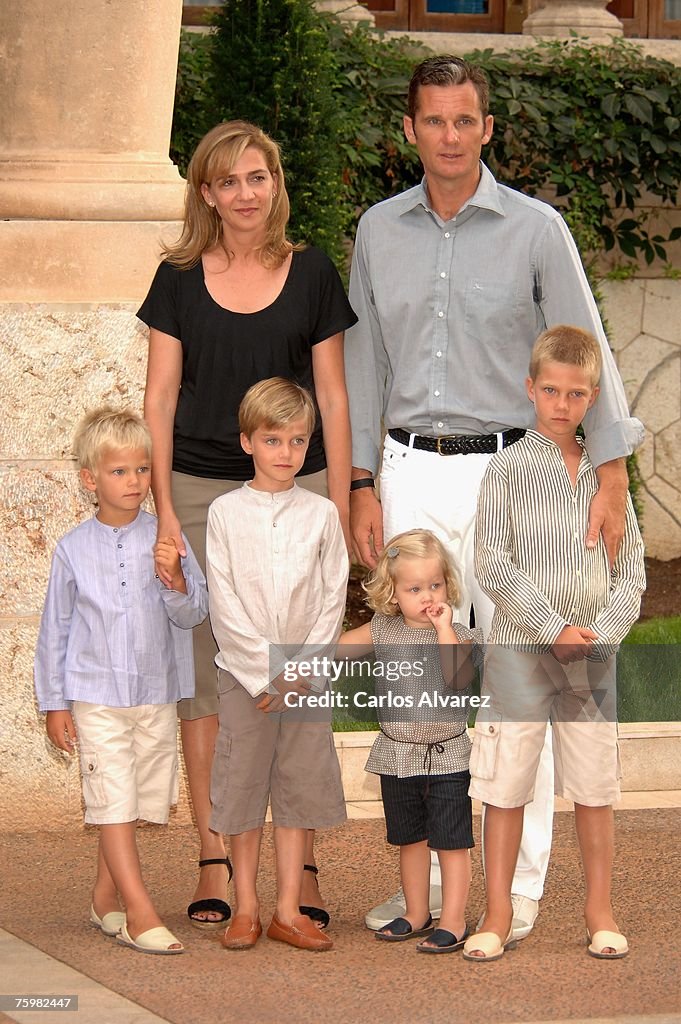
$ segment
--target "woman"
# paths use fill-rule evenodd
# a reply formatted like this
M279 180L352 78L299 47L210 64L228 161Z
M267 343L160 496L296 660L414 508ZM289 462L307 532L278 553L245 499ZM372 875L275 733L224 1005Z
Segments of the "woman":
M356 321L335 268L321 250L293 245L285 236L289 207L278 146L258 128L240 120L217 125L200 141L189 165L184 225L178 243L164 247L164 258L138 315L151 328L144 411L153 439L152 487L159 521L159 536L172 536L183 553L182 528L204 568L207 507L216 497L252 478L252 460L240 449L237 410L244 393L255 381L274 376L290 378L314 393L321 421L312 437L299 484L329 496L337 506L345 534L349 538L350 431L343 365L343 332ZM178 703L183 752L200 844L200 878L188 914L195 927L218 928L231 916L224 898L231 870L222 837L210 830L210 776L218 721L214 640L207 622L194 631L196 698ZM301 898L315 920L324 925L329 919L318 903L311 833Z

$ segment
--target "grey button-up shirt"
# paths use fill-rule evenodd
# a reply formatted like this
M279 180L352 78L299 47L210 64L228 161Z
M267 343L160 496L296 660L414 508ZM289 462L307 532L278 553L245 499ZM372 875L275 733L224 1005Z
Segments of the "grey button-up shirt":
M477 190L452 220L445 222L430 208L425 182L368 210L360 220L354 249L349 295L360 322L345 335L346 366L353 439L353 465L377 473L382 424L423 435L482 434L532 426L534 413L523 386L534 341L547 326L565 322L593 331L602 346L603 362L599 399L588 413L584 424L589 454L594 466L629 453L643 440L643 426L629 415L625 394L574 242L562 217L549 205L498 183L483 164Z

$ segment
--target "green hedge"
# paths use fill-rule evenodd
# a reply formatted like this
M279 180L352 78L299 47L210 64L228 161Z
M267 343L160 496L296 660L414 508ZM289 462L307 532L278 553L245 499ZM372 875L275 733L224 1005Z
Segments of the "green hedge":
M256 120L283 143L290 183L293 236L320 243L337 256L336 231L352 237L358 214L372 204L417 182L422 172L414 149L403 140L402 123L408 78L425 50L406 37L388 40L360 25L348 31L335 18L315 12L308 0L227 0L218 17L216 36L183 35L171 153L182 170L197 140L216 120L239 116ZM667 260L666 242L681 236L679 228L666 236L650 233L644 214L634 209L646 192L673 204L681 184L681 69L664 60L645 56L632 42L621 40L600 47L562 39L504 53L482 50L464 54L485 68L491 83L491 106L497 127L484 156L499 180L532 194L549 191L561 203L585 259L597 251L618 248L625 257ZM618 223L612 204L632 212Z

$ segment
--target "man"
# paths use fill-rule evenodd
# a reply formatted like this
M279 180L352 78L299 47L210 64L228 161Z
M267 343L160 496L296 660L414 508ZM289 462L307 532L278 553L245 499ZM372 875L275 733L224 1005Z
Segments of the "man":
M480 159L482 147L492 137L493 119L488 110L488 85L483 71L454 56L435 56L420 63L411 78L404 127L407 140L416 146L425 172L421 184L370 209L359 222L352 265L349 298L360 322L346 334L345 353L353 439L352 530L357 559L371 567L386 538L412 527L430 528L448 545L461 572L463 599L458 614L466 622L472 604L477 624L488 634L493 608L475 581L473 566L474 519L479 486L491 453L517 440L532 422L532 408L523 389L531 350L538 333L555 323L572 323L596 334L603 353L602 397L583 422L589 454L598 474L599 490L592 503L587 537L574 539L592 548L602 530L611 563L622 540L628 480L624 458L644 439L641 423L629 417L625 396L575 244L562 217L548 205L497 183ZM548 863L553 811L552 765L549 730L532 803L526 807L523 837L513 885L514 938L524 938L534 926ZM376 929L403 912L401 894L367 914L367 926ZM431 871L431 913L439 911L439 877ZM372 486L380 462L382 423L386 430L380 475L381 505Z

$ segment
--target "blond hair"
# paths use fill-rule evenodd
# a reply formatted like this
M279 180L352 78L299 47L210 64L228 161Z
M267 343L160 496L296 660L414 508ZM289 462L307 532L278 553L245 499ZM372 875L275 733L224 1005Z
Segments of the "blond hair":
M260 427L271 429L283 426L296 419L305 419L307 433L312 434L316 420L316 410L312 397L308 391L289 379L278 377L272 377L258 382L249 388L239 406L238 415L240 431L249 439L254 431Z
M402 558L430 558L437 557L440 561L446 586L447 601L455 606L459 604L460 593L455 571L447 551L442 543L430 530L415 529L396 535L386 544L380 556L376 567L362 584L367 596L367 604L376 612L386 615L396 615L400 613L399 608L394 602L396 576L399 569Z
M537 339L533 347L529 368L529 375L533 382L537 377L544 363L552 361L579 367L589 377L593 388L598 384L602 366L602 357L599 343L592 333L579 327L571 325L559 324L544 331Z
M202 195L202 185L208 185L217 177L227 177L248 147L255 147L262 153L268 170L276 180L276 189L266 227L266 238L259 252L261 264L268 269L277 269L293 250L301 248L286 240L286 228L290 213L290 205L286 189L279 146L257 126L238 120L219 124L206 134L197 145L188 167L183 229L177 243L163 246L161 254L168 262L182 270L188 270L197 264L205 251L222 243L222 222L216 207L209 207Z
M150 459L152 443L150 431L144 420L130 409L118 409L108 406L89 411L79 423L73 440L73 451L80 469L86 469L94 473L103 455L110 450L143 448Z

